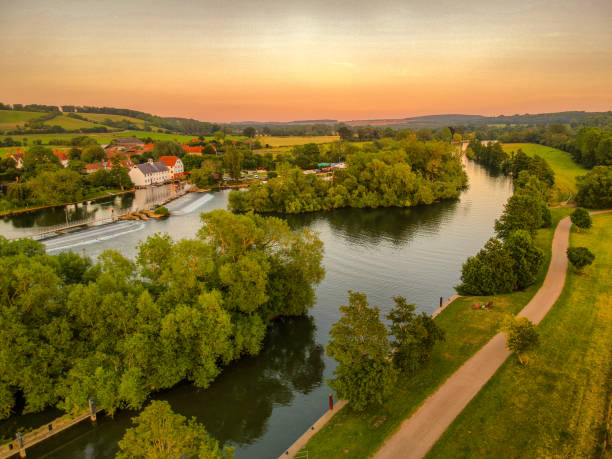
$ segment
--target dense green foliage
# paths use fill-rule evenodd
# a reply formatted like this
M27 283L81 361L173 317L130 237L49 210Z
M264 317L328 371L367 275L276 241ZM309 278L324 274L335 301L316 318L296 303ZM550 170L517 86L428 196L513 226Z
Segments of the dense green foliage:
M391 321L390 334L394 339L391 343L394 366L404 374L412 374L423 365L429 362L436 342L444 341L445 337L444 331L437 325L431 316L425 313L415 314L415 304L408 304L404 297L394 297L396 305L386 317Z
M612 166L598 166L585 175L576 178L578 191L576 198L576 202L581 206L589 208L608 208L612 207Z
M161 206L157 208L156 208L154 212L155 214L165 216L169 215L169 211L165 206Z
M586 209L581 208L577 208L571 213L570 218L573 224L580 229L586 229L590 228L592 224L592 220L589 213Z
M535 244L533 238L538 229L551 226L551 213L544 200L549 196L552 184L540 179L540 177L546 178L546 174L535 175L538 170L545 171L547 167L540 167L529 169L528 165L519 171L515 178L515 192L507 201L503 213L495 223L495 230L499 239L491 238L475 256L469 257L462 267L461 284L454 288L462 295L491 295L511 292L517 289L524 289L535 282L536 277L544 261L544 254Z
M595 127L585 127L580 130L576 136L575 141L575 147L572 151L575 160L586 167L589 168L599 165L604 166L612 166L612 129L602 129Z
M252 210L259 212L302 213L346 207L369 208L394 206L406 207L432 203L437 200L456 198L467 182L459 157L448 144L437 142L423 142L410 139L402 141L384 141L372 146L373 151L365 150L347 155L347 168L334 171L333 183L312 174L304 174L297 168L264 184L254 184L245 192L231 192L230 197L230 206L233 210L242 212Z
M328 355L337 361L338 365L334 371L334 378L328 380L328 384L336 393L339 398L349 400L352 408L357 411L363 411L372 403L382 403L385 397L391 390L396 377L396 373L389 357L391 349L387 337L387 330L380 320L378 307L370 307L366 295L355 292L349 292L349 305L339 307L342 314L341 319L333 325L330 334L331 338L326 349Z
M506 330L506 345L509 350L516 355L521 363L523 363L523 354L537 347L539 340L538 334L535 325L528 319L524 317L511 318Z
M545 202L540 200L535 196L520 190L515 192L508 200L500 217L495 223L495 230L499 238L506 239L512 231L519 230L527 230L532 236L537 229L550 226L551 222L551 218L550 211Z
M203 425L198 423L194 418L188 421L184 416L173 412L167 401L153 401L137 416L131 420L135 426L128 429L119 443L120 451L117 455L117 459L135 459L139 458L158 459L231 459L234 451L230 448L221 449L217 441L208 435Z
M57 157L50 148L36 145L29 148L23 161L23 169L15 169L15 162L11 159L0 160L0 174L5 177L11 179L6 191L6 195L0 197L0 210L8 210L18 208L45 205L57 205L69 202L74 202L103 194L108 190L122 190L133 187L127 168L123 167L116 158L110 170L102 168L91 174L86 174L84 167L86 162L96 162L105 157L105 153L103 149L89 139L82 150L75 147L71 154L73 158L65 169Z
M45 255L43 244L27 240L12 242L0 238L0 413L6 417L11 411L17 391L25 398L25 412L34 412L53 404L67 411L77 411L86 406L89 396L112 414L119 407L139 408L151 391L171 387L183 380L189 380L199 387L207 387L226 364L245 355L259 353L269 321L277 316L302 315L314 302L313 285L323 278L321 241L308 229L292 233L285 221L253 215L236 215L219 210L202 215L203 225L196 239L173 242L168 235L155 235L140 244L135 263L112 250L103 253L96 264L75 254Z
M585 267L592 264L595 258L595 256L588 248L584 247L571 247L567 249L567 256L570 263L575 267L577 271L581 271Z

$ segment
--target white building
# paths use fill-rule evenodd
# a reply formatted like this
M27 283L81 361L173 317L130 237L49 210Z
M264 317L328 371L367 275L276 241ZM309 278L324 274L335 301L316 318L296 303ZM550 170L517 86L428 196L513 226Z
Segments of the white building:
M164 163L170 171L172 178L178 178L184 171L184 166L180 158L176 156L160 156L159 161Z
M129 171L129 175L133 183L138 187L143 187L167 182L173 178L168 167L162 162L155 162L151 159L146 163L136 165Z

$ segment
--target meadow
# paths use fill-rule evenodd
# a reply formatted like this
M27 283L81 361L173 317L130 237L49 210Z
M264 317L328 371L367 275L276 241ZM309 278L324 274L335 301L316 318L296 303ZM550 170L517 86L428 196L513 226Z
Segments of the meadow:
M143 120L131 117L121 115L111 114L85 113L79 113L79 115L84 117L94 122L104 124L105 120L118 121L128 121L134 124L139 127L143 128L145 123Z
M576 195L576 176L583 175L588 172L585 168L575 163L571 157L570 153L550 147L537 144L527 143L505 143L502 148L508 153L520 149L526 154L531 157L537 155L546 159L555 172L555 186L562 192L565 200L571 194Z
M8 130L13 129L18 125L22 125L26 122L30 120L41 116L43 113L38 112L20 111L4 110L0 110L0 131Z
M62 114L52 119L47 121L42 124L49 126L59 126L67 130L76 130L84 128L94 128L98 126L90 121L86 121L70 117L66 115Z
M551 246L554 230L558 222L572 210L567 208L552 209L553 227L538 230L535 243L545 252L545 262L535 284L523 291L501 295L482 297L462 297L457 299L436 318L436 322L446 333L446 341L438 344L434 349L432 360L429 364L410 377L400 377L391 396L381 406L373 406L363 413L354 412L349 405L333 417L331 421L309 441L305 448L311 457L324 458L336 458L339 451L343 452L342 457L351 458L370 457L399 426L408 417L454 372L497 333L508 316L517 314L531 299L540 287L545 277L551 254ZM486 310L471 310L472 305L485 303L493 300L493 308Z
M612 237L612 214L593 216L593 226L590 230L570 233L571 246L587 246L596 256L593 265L578 273L570 266L566 283L560 298L538 327L540 347L531 353L529 363L525 366L519 364L516 358L510 358L456 419L427 456L434 458L463 457L612 457L612 450L602 451L605 428L605 417L610 408L612 361L612 295L608 281L612 276L612 252L608 246ZM612 437L608 430L609 442Z
M298 136L275 137L271 136L259 136L255 138L264 146L267 144L271 147L282 147L287 146L302 145L310 143L314 143L318 144L329 143L339 140L339 136L306 136L302 137Z

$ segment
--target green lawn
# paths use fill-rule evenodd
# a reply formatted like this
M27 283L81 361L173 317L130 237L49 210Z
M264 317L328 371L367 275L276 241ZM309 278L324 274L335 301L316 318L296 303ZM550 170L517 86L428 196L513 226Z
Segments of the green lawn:
M567 152L553 148L537 144L525 143L507 143L502 145L504 150L509 153L520 149L529 156L537 155L546 159L555 172L555 185L562 191L565 200L571 191L574 196L576 193L576 176L585 175L588 171L573 161L571 155Z
M610 403L612 366L612 290L609 283L612 278L612 214L593 216L593 228L586 232L571 233L571 246L587 246L596 256L594 264L578 275L571 266L563 293L555 305L538 327L540 335L540 348L532 354L529 364L523 368L514 357L508 360L459 416L430 452L429 457L443 458L456 457L612 457L612 446L608 446L607 455L602 455L604 417Z
M105 120L109 119L113 121L117 121L126 120L131 122L140 127L144 127L144 121L140 119L130 117L121 115L109 114L87 113L78 113L79 115L97 123L102 123L103 125Z
M502 322L508 314L516 314L527 304L542 284L547 268L543 268L536 283L524 291L492 297L466 297L457 299L435 319L437 324L446 331L446 341L435 348L432 362L412 377L400 379L392 396L381 406L372 407L364 413L356 413L350 409L350 404L340 412L317 434L313 437L305 447L311 457L318 458L335 458L340 455L347 458L362 458L371 456L400 425L402 421L408 417L456 370L499 331ZM553 219L553 228L539 230L536 240L538 245L545 251L546 256L545 267L550 262L552 234L559 220L570 213L570 208L552 209ZM487 302L493 300L495 305L489 310L472 310L471 306L476 303Z
M62 114L50 120L44 122L43 124L49 126L59 126L67 130L77 130L83 128L92 128L98 126L91 122L78 119L67 116Z
M272 147L278 147L300 145L311 143L315 143L319 144L324 143L330 143L339 140L339 136L307 136L303 137L299 136L285 136L281 137L265 136L261 136L256 138L263 145L269 144Z
M32 119L37 118L45 114L44 113L36 112L22 111L4 110L0 110L0 131L6 130L13 129L18 125L22 125L26 122Z

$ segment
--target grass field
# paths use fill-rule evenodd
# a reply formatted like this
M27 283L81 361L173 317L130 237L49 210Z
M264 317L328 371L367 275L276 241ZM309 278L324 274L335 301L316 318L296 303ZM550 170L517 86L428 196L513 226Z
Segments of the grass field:
M612 293L609 282L612 277L612 251L609 244L612 239L612 214L593 216L593 228L585 232L571 234L571 246L587 246L596 256L594 264L578 274L570 266L564 290L558 301L539 326L540 348L532 353L528 366L521 366L514 357L509 359L459 416L431 451L428 457L442 458L457 457L612 457L612 445L603 456L601 450L604 419L611 387L612 361Z
M144 121L139 119L121 115L109 114L85 113L79 113L79 115L97 123L101 123L104 124L105 119L109 119L113 121L117 121L126 120L131 122L140 127L144 127Z
M315 143L319 144L324 143L328 143L339 140L339 136L308 136L304 137L296 136L279 137L267 136L261 136L256 138L263 145L269 144L272 147L278 147L300 145L311 143Z
M524 291L492 297L463 297L455 301L435 319L437 324L446 331L446 341L437 346L434 351L432 362L412 377L400 379L391 397L381 406L372 407L364 413L358 413L351 410L349 405L335 416L324 428L309 441L305 448L309 453L309 457L324 458L335 458L340 455L346 458L359 458L370 457L399 426L403 420L410 416L447 378L499 331L501 325L508 314L515 315L527 304L542 284L547 268L542 268L536 283ZM560 219L570 213L570 208L552 209L553 219L553 228L539 230L536 239L537 244L545 251L546 256L545 267L547 267L551 257L551 244L554 228ZM476 303L487 302L491 300L495 303L491 310L472 310L471 306Z
M75 130L83 128L92 128L98 126L91 122L73 118L67 116L62 114L50 120L44 122L43 124L49 126L59 126L67 130Z
M22 125L26 122L32 119L42 116L44 113L37 112L21 111L4 110L0 110L0 130L14 129L18 125Z
M570 192L574 195L576 194L576 184L575 180L576 176L587 174L587 170L575 163L569 153L561 150L537 144L525 143L508 143L503 145L503 149L507 152L516 151L520 149L529 156L537 155L546 159L555 172L555 184L567 198Z

